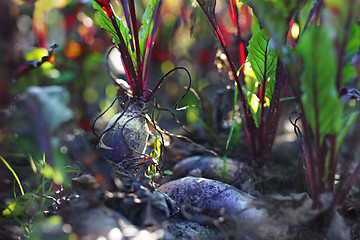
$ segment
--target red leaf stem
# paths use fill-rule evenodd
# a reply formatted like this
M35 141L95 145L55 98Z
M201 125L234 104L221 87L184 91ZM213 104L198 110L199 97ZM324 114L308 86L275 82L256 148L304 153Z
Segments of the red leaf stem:
M334 192L334 186L336 170L337 160L335 155L336 145L336 134L333 134L331 137L330 156L330 160L328 174L328 183L327 181L328 187L328 191L330 192Z
M137 21L135 9L134 0L130 0L128 3L129 5L130 15L132 26L132 36L135 43L135 49L137 65L138 69L137 70L137 85L136 85L138 90L141 91L144 89L142 75L143 69L143 65L141 60L141 56L140 49L138 32ZM129 28L130 30L130 26L128 26ZM134 95L138 95L138 92L137 94Z
M214 0L207 1L201 0L197 0L200 6L207 17L222 48L227 58L228 63L230 68L230 71L233 77L237 84L239 94L242 107L245 114L246 124L243 128L247 137L251 151L253 156L257 156L253 159L257 164L259 161L256 152L255 138L254 133L255 125L253 120L251 116L251 112L249 107L248 107L246 99L240 83L240 80L236 73L237 73L236 69L226 45L226 43L224 39L220 29L217 24L215 16L215 7L216 1Z
M301 146L303 154L306 170L307 175L310 187L311 196L314 202L313 205L314 209L315 208L317 207L319 203L318 194L318 189L315 171L313 163L313 159L306 146L306 145L302 138L301 141Z
M280 102L280 98L282 82L283 78L283 66L279 58L278 58L276 71L276 75L273 95L271 101L269 110L268 117L266 124L265 136L264 145L262 148L262 162L265 162L270 156L272 147L275 137L275 133L276 133L279 120L283 102ZM283 94L284 96L287 89L288 81L288 77L284 87Z

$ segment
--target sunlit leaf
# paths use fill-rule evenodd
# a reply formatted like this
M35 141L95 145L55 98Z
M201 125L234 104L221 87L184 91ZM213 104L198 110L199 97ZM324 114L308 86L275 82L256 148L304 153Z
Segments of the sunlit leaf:
M265 82L270 78L275 75L275 73L277 62L277 56L271 48L270 43L270 39L264 30L262 30L253 35L250 41L248 48L249 53L248 57L248 61L249 61L254 72L259 82L263 84Z
M7 219L10 219L18 216L26 210L27 206L29 201L32 196L32 194L30 194L26 193L26 194L16 197L16 198L9 201L7 203L6 209L2 211L3 216Z
M248 105L250 108L251 114L254 120L255 125L258 129L260 122L261 111L260 106L260 101L257 95L248 91L244 89L245 97L246 95Z

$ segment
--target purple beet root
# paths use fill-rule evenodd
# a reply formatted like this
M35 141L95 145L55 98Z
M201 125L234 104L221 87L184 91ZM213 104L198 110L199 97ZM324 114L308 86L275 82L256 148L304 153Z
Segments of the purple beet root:
M222 222L229 226L233 226L229 229L240 228L243 233L243 236L247 235L256 239L282 239L286 234L287 226L275 224L269 221L267 210L261 209L256 209L250 205L255 198L230 185L214 180L192 177L187 177L175 180L162 185L157 190L167 194L172 199L176 202L181 211L183 216L189 220L206 223L217 221Z
M106 130L110 128L101 138L99 144L99 151L109 160L113 162L118 163L126 159L140 158L145 151L149 134L149 132L146 120L143 115L141 107L137 104L132 104L130 103L129 107L121 118L116 121L122 113L116 114L107 125Z

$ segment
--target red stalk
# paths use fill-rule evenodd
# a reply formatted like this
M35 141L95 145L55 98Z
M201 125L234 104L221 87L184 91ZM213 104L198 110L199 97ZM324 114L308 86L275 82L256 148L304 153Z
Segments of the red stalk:
M114 13L112 6L109 0L96 0L96 2L100 5L103 10L108 16L112 24L113 25L118 36L120 41L120 43L118 47L120 51L124 65L125 65L125 69L127 76L128 77L130 86L134 94L136 91L136 75L133 63L130 54L127 49L127 47L123 38L121 34L121 32L117 23L115 14Z
M328 183L327 181L328 187L328 191L330 192L334 192L334 186L336 169L336 165L337 163L335 154L336 148L336 134L333 134L331 137L330 156L330 160L328 174Z
M270 107L268 115L268 119L266 123L265 138L265 143L263 148L262 159L263 162L270 157L272 147L276 132L283 103L280 100L281 87L283 76L283 65L278 57L275 82L273 95L271 100ZM288 78L284 88L283 94L284 96L286 91L288 83Z
M228 0L231 2L229 3L230 7L229 10L232 22L236 26L237 30L237 40L239 44L238 43L239 66L242 66L245 62L246 58L245 53L245 47L244 43L241 39L241 33L239 21L239 14L238 9L236 5L237 0ZM242 79L246 78L245 77L244 72L244 68L242 68L241 67L240 72Z
M316 183L317 183L314 166L313 163L313 159L309 153L309 152L303 139L301 139L301 146L304 157L304 159L306 170L307 175L310 187L310 190L312 198L314 201L313 206L315 209L318 205L319 204L318 200L318 188Z
M206 4L198 2L200 5L207 17L223 50L225 55L226 55L229 66L230 67L230 71L233 77L237 84L239 95L243 110L244 110L247 126L244 126L244 129L247 128L250 136L246 139L248 139L252 154L256 156L255 142L252 131L254 127L254 124L249 107L247 105L246 99L241 86L239 78L236 73L237 72L233 62L232 62L230 54L227 49L225 41L221 32L216 22L215 16L213 11L211 8L208 12L205 5ZM256 157L255 162L259 162L258 161Z
M129 33L132 37L129 48L128 48L122 35L117 21L117 17L114 13L112 6L109 0L96 0L96 1L108 17L115 30L116 34L119 39L118 49L119 49L128 79L129 84L134 96L140 96L143 91L147 88L147 82L152 48L154 41L158 19L159 19L162 0L159 0L157 5L155 8L156 13L152 15L150 26L152 26L151 33L147 38L146 46L143 53L140 52L140 47L138 27L135 8L135 0L126 1L128 0L121 0L128 28L129 28ZM131 55L132 51L136 54L136 58L137 67L136 70ZM144 94L143 97L148 98L150 94Z
M318 195L319 191L319 182L316 173L314 163L314 158L311 149L312 149L311 138L311 133L309 124L307 120L304 112L302 112L303 116L302 117L302 122L305 139L300 139L301 143L302 153L303 151L305 165L309 183L310 187L311 195L314 202L313 205L314 208L318 207L319 203ZM301 109L304 109L300 97L298 102L299 104Z
M350 191L358 176L360 172L360 162L359 162L356 167L349 180L346 184L344 189L340 189L339 193L336 195L334 196L340 196L335 198L335 205L338 205L342 203L345 199L347 195Z
M137 83L136 88L139 90L137 91L141 91L144 89L142 76L143 66L141 59L140 50L139 40L137 22L135 10L134 0L131 0L128 2L129 6L130 14L132 26L133 38L135 42L135 47L136 59L138 67L137 78ZM137 95L139 94L134 94Z
M128 3L127 5L127 0L121 0L121 4L123 9L124 14L127 24L127 26L132 26L131 25L130 18L128 12L129 14ZM129 34L132 35L133 35L132 32L131 28L129 27ZM131 49L134 50L133 48ZM133 47L133 45L131 46Z

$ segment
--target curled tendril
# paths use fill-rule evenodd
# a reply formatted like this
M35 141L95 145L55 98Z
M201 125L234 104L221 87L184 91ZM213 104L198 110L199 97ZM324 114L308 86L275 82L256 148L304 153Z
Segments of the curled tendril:
M190 107L190 106L181 107L181 108L178 107L180 103L186 96L191 90L191 82L192 84L191 76L188 70L184 67L176 67L166 73L159 81L152 91L153 94L160 88L162 84L166 77L167 77L172 73L177 70L184 70L187 74L189 81L189 83L186 89L186 91L182 96L176 103L174 107L175 107L176 110L184 110Z
M124 110L115 121L113 125L104 131L100 136L96 133L95 129L95 125L98 120L114 105L116 101L122 98L124 97L116 97L107 109L96 118L93 123L92 127L92 131L99 141L102 136L107 132L112 129L119 120L126 112L128 109L130 102L130 97L126 96L126 99L121 102L122 105L124 105Z
M300 129L297 125L297 121L302 118L302 114L301 113L297 111L294 111L289 114L289 120L293 127L294 127L294 131L298 139L301 140L303 139L302 133ZM295 121L292 120L294 116L295 114Z

